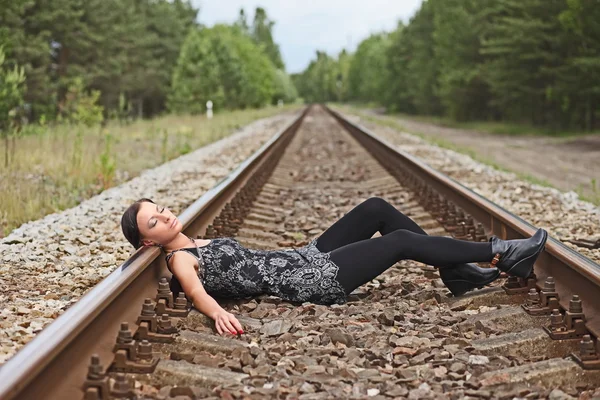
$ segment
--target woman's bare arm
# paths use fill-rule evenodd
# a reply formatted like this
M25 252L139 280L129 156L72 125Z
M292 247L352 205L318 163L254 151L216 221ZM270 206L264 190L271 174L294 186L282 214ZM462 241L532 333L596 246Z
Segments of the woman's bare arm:
M241 325L234 315L223 309L205 290L200 280L194 267L195 262L192 257L181 256L183 253L175 253L170 260L171 269L181 285L185 293L192 301L192 303L196 309L214 320L217 330L219 334L228 331L233 334L242 333L243 330Z

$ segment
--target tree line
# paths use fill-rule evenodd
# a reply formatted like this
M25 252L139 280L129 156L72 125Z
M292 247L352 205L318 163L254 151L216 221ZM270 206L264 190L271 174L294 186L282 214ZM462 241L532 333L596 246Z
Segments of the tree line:
M258 107L280 101L289 102L296 100L297 94L289 76L285 72L279 49L273 40L271 32L273 22L269 20L264 9L257 7L252 27L248 26L244 10L240 11L238 21L232 25L217 25L211 28L197 29L190 32L183 44L173 75L172 88L168 101L169 110L181 112L198 112L204 109L206 101L210 99L217 108L235 108Z
M282 100L291 102L297 95L285 68L279 49L272 36L273 22L263 8L257 8L250 24L242 9L235 24L206 27L197 22L198 11L189 0L18 0L0 2L0 130L7 131L20 117L26 117L30 122L54 120L86 107L98 107L102 117L149 117L166 111L199 112L209 98L218 107L237 108L256 107Z
M292 77L301 96L310 102L343 101L376 102L394 111L412 114L445 116L457 121L486 120L523 123L550 129L594 130L600 128L600 3L596 0L426 0L407 24L400 22L394 31L374 34L360 43L353 55L343 51L335 58L320 51L303 72Z

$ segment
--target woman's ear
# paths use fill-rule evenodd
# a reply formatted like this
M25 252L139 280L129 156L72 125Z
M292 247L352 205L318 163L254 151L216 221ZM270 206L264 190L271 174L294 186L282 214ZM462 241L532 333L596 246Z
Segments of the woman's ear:
M142 245L145 246L152 246L155 244L152 241L145 239L142 240Z

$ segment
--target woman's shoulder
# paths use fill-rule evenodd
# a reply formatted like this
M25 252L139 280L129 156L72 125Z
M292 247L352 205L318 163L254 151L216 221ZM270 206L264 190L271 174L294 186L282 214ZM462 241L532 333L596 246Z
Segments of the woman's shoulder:
M183 248L174 250L165 255L165 260L168 268L171 272L171 268L174 264L187 263L196 265L196 260L198 259L198 255L195 247L193 248Z

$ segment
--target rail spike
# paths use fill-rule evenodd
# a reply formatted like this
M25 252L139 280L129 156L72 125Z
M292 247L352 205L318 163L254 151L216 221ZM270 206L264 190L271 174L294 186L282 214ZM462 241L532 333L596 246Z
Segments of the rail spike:
M554 309L560 309L559 302L559 296L555 288L555 283L554 278L550 276L546 280L542 289L539 294L539 300L538 304L531 304L527 302L521 306L529 315L550 315ZM531 289L530 293L534 290L535 289Z
M553 310L551 317L552 322L550 326L544 328L551 338L557 340L581 338L589 334L585 325L586 319L582 307L582 302L577 294L573 296L569 303L569 310L565 312L564 319L558 309Z
M175 339L174 333L178 331L176 327L172 326L171 321L168 315L164 314L159 318L155 310L153 302L150 298L146 298L142 307L142 311L136 322L138 327L134 337L139 340L145 339L152 342L172 343Z
M590 335L584 335L580 343L580 348L579 353L571 353L571 357L584 369L591 370L600 370L600 343L596 340L595 344Z
M532 274L526 279L513 276L509 276L505 283L502 286L502 287L506 294L512 295L519 294L525 294L529 293L531 289L535 289L537 280L536 274L532 272Z
M83 385L84 400L105 400L110 398L110 389L109 378L103 370L98 354L93 354L91 358L90 364L88 367L88 373Z
M146 373L152 373L155 369L160 359L154 358L153 354L150 359L147 357L149 350L152 355L151 344L143 341L140 345L134 340L127 322L122 322L120 330L117 337L116 343L113 349L115 357L108 371L115 372Z
M138 398L134 391L132 384L123 373L117 373L115 377L115 381L111 393L112 398L119 399L137 400Z
M160 277L156 298L156 305L155 309L157 314L161 315L166 314L173 317L178 317L185 318L189 313L189 308L188 308L184 293L180 292L178 297L174 299L173 293L170 289L169 284L166 277ZM183 302L181 298L183 294Z

